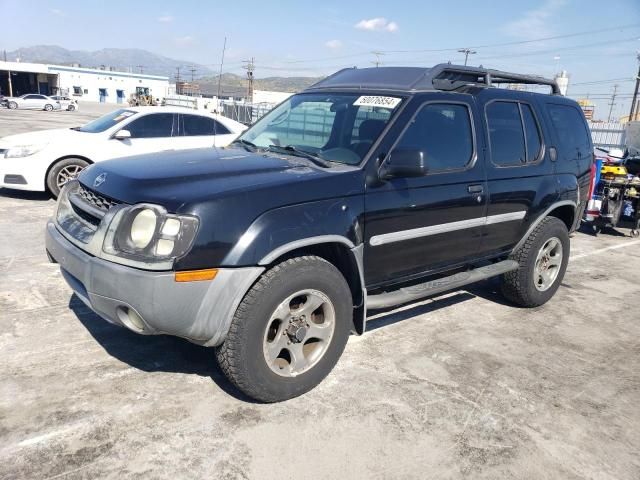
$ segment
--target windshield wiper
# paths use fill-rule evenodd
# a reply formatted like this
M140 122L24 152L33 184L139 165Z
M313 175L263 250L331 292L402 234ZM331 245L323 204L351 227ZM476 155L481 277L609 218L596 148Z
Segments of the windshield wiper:
M244 146L246 151L253 151L246 147L251 147L254 151L259 149L259 147L253 143L249 141L244 139L238 138L231 143L234 144L240 144Z
M297 148L292 145L283 146L271 145L268 148L271 150L276 150L283 151L290 154L297 156L306 158L312 161L318 165L325 168L330 168L330 163L323 159L317 154L303 150Z

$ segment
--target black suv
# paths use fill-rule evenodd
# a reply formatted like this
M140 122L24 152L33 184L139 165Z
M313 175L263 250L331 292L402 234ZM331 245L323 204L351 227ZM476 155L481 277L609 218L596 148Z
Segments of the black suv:
M219 366L239 389L261 402L281 401L309 391L331 371L346 345L350 332L364 333L368 309L389 308L498 275L507 298L519 306L536 307L548 301L560 286L569 258L569 235L579 222L589 194L594 149L580 106L559 94L556 82L539 77L444 64L429 68L379 68L342 70L283 102L238 138L230 147L167 152L104 162L90 167L63 188L54 218L47 225L47 251L79 298L106 320L143 334L172 334L202 345L215 347ZM550 87L551 95L498 87L512 84Z

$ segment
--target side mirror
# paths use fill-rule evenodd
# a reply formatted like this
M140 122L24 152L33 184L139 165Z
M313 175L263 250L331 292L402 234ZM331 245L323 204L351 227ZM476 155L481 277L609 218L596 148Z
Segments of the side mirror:
M123 140L131 138L131 132L125 129L121 129L113 135L113 138L120 140Z
M427 171L426 160L424 152L419 150L403 149L397 149L392 151L388 158L381 167L380 172L380 177L384 179L414 177L420 177L426 175Z

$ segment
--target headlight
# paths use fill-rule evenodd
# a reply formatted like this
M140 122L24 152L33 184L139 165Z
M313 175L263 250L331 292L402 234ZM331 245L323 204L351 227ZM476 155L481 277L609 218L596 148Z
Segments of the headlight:
M157 221L157 216L154 210L150 209L145 209L138 212L135 216L131 225L130 235L132 244L139 249L144 249L151 241L155 233Z
M190 216L168 214L164 208L154 205L142 204L125 208L119 211L113 219L107 231L103 246L103 251L108 254L146 263L156 263L169 261L184 255L190 248L198 228L198 218Z
M17 158L29 156L34 154L40 151L45 148L47 144L38 144L36 145L25 145L9 147L5 153L5 158Z

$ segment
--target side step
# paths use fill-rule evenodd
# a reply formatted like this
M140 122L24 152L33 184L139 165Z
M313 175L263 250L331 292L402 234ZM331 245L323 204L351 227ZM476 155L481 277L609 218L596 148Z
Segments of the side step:
M500 262L475 269L459 273L446 277L384 293L367 297L367 309L378 309L392 307L413 301L425 297L430 296L454 289L492 277L516 270L520 266L515 260L505 260Z

